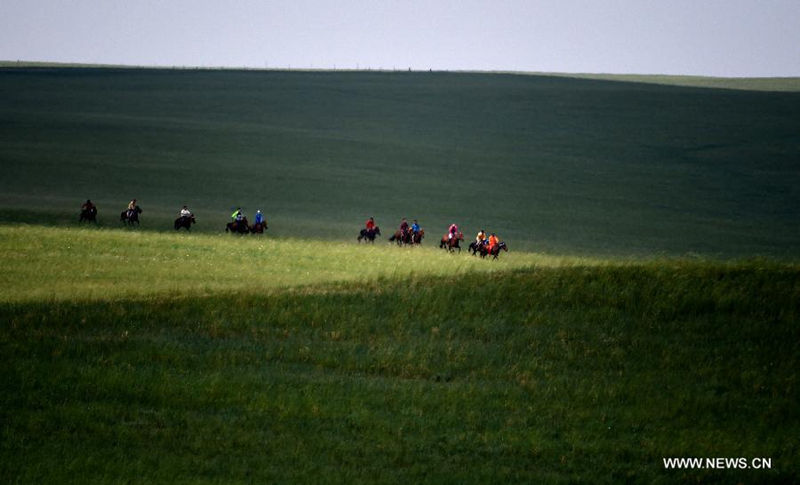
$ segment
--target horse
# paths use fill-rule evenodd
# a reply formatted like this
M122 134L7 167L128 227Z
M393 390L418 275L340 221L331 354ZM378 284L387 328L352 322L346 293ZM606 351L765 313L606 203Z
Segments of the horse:
M97 215L97 211L96 207L92 207L89 209L82 209L80 214L79 223L86 221L97 223L96 217Z
M442 238L440 242L440 248L448 249L450 252L454 252L456 248L460 254L461 249L459 242L463 240L464 238L463 232L459 232L455 237L449 238L449 234L445 234Z
M370 242L374 243L376 236L380 236L381 234L379 227L376 226L373 230L362 229L357 239L360 244L362 239L366 239Z
M226 232L230 232L233 234L237 233L240 234L248 234L250 231L250 226L249 226L246 218L239 221L234 221L226 224Z
M500 248L507 252L508 250L506 243L501 241L490 249L488 245L484 245L479 249L481 258L485 258L488 253L493 256L492 260L498 259Z
M414 244L421 244L421 242L424 236L424 231L425 230L421 229L416 233L412 233L412 239L411 243Z
M469 251L471 251L473 256L475 256L480 250L480 249L485 245L477 242L478 241L475 241L471 242L468 248Z
M267 229L268 229L266 220L265 222L257 223L253 224L250 228L250 232L253 234L263 234L263 232Z
M131 226L135 224L140 225L139 214L143 212L141 208L137 205L131 210L126 210L121 212L120 221L126 223Z
M189 232L192 224L196 223L195 215L191 214L190 216L182 216L176 219L174 223L174 227L177 232L180 228L184 228Z
M389 239L390 243L396 241L398 246L405 244L412 244L412 231L408 230L404 232L398 229Z

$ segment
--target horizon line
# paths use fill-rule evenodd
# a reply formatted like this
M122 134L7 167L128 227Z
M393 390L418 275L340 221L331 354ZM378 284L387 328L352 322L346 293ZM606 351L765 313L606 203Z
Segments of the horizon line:
M127 69L176 70L242 71L287 72L403 72L422 73L427 72L446 73L506 74L558 76L613 76L660 77L696 79L739 80L800 80L800 75L760 76L722 76L695 74L649 73L633 72L544 71L504 69L452 69L432 68L424 69L408 67L404 68L393 67L389 68L381 66L375 68L371 66L361 67L359 63L354 67L326 67L300 66L294 67L290 65L284 66L264 67L221 65L175 65L153 64L117 64L51 61L11 60L0 59L0 68L27 67L90 68Z

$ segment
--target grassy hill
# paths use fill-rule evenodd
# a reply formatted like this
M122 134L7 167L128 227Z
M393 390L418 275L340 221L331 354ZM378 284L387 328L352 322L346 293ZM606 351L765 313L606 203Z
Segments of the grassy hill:
M668 86L678 86L756 91L775 92L800 92L800 78L794 77L779 77L731 78L681 75L648 75L626 74L593 74L541 73L538 75L549 75L572 78L615 81L626 83L639 83L658 84Z
M200 235L8 226L0 230L0 420L0 478L6 483L272 483L556 483L787 482L796 481L800 455L797 371L800 366L800 267L758 260L730 263L670 260L626 262L505 254L498 263L429 250ZM665 470L663 457L734 457L771 459L769 470Z
M800 230L796 224L800 202L800 94L691 88L544 76L450 73L212 71L64 68L9 68L0 70L0 220L71 224L82 199L91 198L99 203L102 223L111 226L130 197L140 199L146 228L166 228L181 204L188 204L200 217L199 231L219 232L232 208L241 204L250 215L260 207L272 221L273 235L349 240L366 218L373 215L384 228L397 226L401 217L417 218L430 233L443 233L449 222L459 222L470 234L482 228L499 233L516 247L558 254L622 255L697 254L726 257L758 254L795 258L800 248Z

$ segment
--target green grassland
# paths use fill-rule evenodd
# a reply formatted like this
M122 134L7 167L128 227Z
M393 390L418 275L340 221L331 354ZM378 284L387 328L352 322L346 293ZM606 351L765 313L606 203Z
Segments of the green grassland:
M145 229L165 229L183 203L198 213L200 231L220 232L231 209L240 204L250 216L259 207L267 213L274 236L350 240L366 218L374 215L381 227L396 227L401 217L417 218L430 233L442 233L453 220L471 234L482 228L497 232L516 248L556 254L612 255L679 255L796 257L800 244L797 209L800 205L800 93L695 88L547 76L452 73L213 71L65 68L8 68L0 70L0 221L71 224L83 199L97 200L103 225L112 226L130 198L141 201Z
M495 262L425 249L210 235L15 226L0 229L2 266L0 322L0 475L5 483L451 483L673 483L677 481L772 482L796 480L800 456L797 370L800 366L800 267L763 260L728 262L665 260L617 262L508 253ZM770 457L771 470L664 470L662 457Z
M676 75L646 75L624 74L569 74L565 73L555 74L542 73L539 75L550 75L571 78L616 81L626 83L641 83L656 84L668 86L698 87L707 88L775 92L800 92L800 78L795 77L741 78L730 78Z
M800 326L800 227L800 92L756 91L758 83L723 89L546 76L450 73L220 71L38 66L0 70L0 483L554 483L797 482L800 459ZM512 249L494 261L438 250L436 241L453 220L471 234L481 227L498 232ZM664 470L664 457L736 457L772 459L771 470ZM262 236L234 236L222 232L233 206L265 211L271 228ZM402 216L419 219L428 234L421 248L397 247L384 241ZM121 228L117 215L134 196L144 208L141 228ZM199 221L191 233L172 231L172 220L183 203L194 209ZM385 233L374 245L356 244L358 229L373 214ZM86 197L99 203L100 225L78 227L77 210Z
M54 228L35 226L0 226L3 270L0 279L1 301L16 302L89 300L115 300L169 295L175 297L220 292L266 293L318 284L355 281L359 282L408 277L414 275L459 277L467 273L506 270L534 265L553 266L564 264L565 258L517 252L502 253L497 261L482 260L478 257L455 257L437 246L407 248L379 245L292 239L273 240L267 237L245 237L222 234L150 233L134 231ZM568 259L585 264L598 264L594 259Z

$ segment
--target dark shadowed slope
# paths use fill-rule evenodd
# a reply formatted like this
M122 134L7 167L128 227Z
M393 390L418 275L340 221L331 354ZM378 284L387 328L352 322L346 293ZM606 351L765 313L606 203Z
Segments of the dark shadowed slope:
M697 253L725 256L760 254L795 257L800 249L800 94L689 88L552 77L446 73L283 72L137 70L133 69L0 69L0 221L43 219L70 224L82 200L91 197L100 203L101 223L110 226L130 197L141 199L145 228L167 229L181 204L188 204L201 215L197 230L220 231L231 208L241 204L251 215L258 207L268 213L274 234L347 239L372 214L384 228L397 225L401 217L418 218L431 235L438 235L454 220L471 234L482 227L514 242L514 247L555 252L608 254Z

